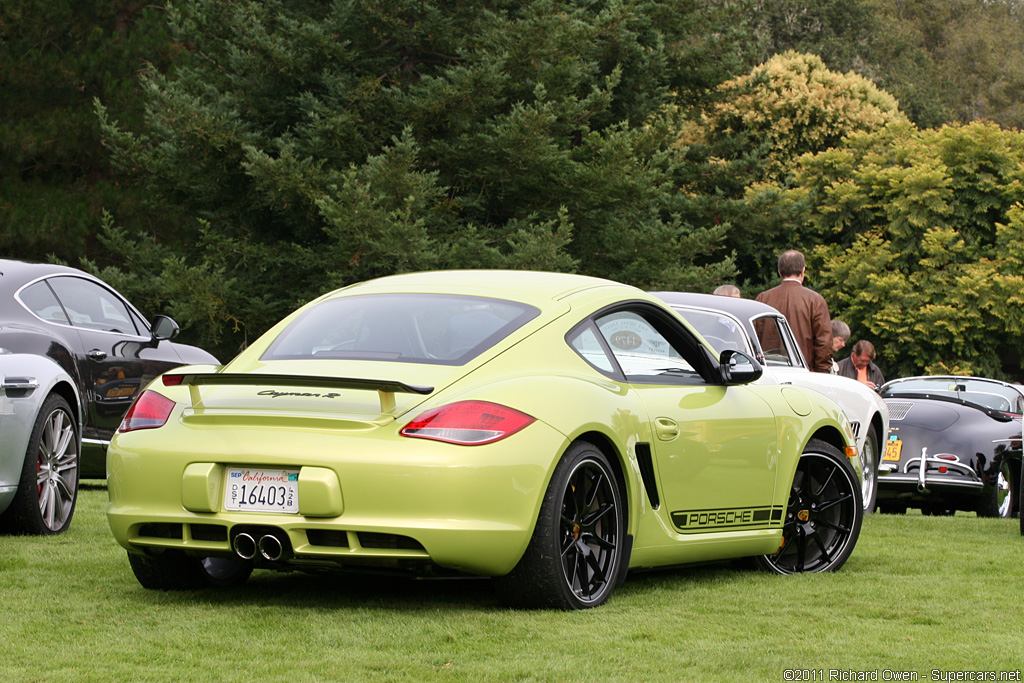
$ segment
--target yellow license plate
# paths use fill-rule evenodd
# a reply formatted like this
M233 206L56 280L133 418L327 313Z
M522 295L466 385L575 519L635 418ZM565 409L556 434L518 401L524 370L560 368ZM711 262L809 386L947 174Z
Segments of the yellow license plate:
M887 442L885 451L883 455L883 461L899 461L902 448L902 440L891 440Z

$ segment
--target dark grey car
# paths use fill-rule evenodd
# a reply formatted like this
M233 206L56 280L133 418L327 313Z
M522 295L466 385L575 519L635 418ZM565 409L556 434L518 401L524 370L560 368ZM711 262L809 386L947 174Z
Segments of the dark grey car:
M80 473L82 477L105 478L105 451L111 437L136 396L152 379L169 369L185 364L219 364L216 358L199 348L169 341L178 331L177 323L165 316L156 316L151 324L121 295L98 278L71 267L0 259L0 348L14 354L30 354L50 358L73 379L81 404L69 406L72 412L82 416Z

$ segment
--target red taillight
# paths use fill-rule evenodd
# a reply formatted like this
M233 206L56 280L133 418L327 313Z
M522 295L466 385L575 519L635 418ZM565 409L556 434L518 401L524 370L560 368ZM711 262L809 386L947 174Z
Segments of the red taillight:
M123 433L140 429L151 429L163 426L169 417L175 405L173 401L155 392L145 391L129 409L117 431Z
M183 382L185 375L181 374L164 374L161 379L164 386L178 386Z
M512 435L534 422L535 418L513 409L493 403L478 401L465 401L447 405L421 414L406 425L399 433L404 436L429 439L464 445L478 445L492 443Z

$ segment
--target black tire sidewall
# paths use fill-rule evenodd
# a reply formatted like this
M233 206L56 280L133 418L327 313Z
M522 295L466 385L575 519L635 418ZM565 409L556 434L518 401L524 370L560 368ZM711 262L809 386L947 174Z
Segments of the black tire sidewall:
M851 487L851 492L854 497L854 524L842 549L827 565L811 570L815 573L819 572L834 571L842 567L852 553L856 545L863 522L864 511L861 490L860 479L848 458L844 457L834 446L817 439L811 439L805 447L800 457L801 462L805 457L824 457L836 464L844 472ZM779 568L772 556L757 556L757 563L763 569L776 573L784 574L800 572L785 571ZM785 503L788 511L789 500Z

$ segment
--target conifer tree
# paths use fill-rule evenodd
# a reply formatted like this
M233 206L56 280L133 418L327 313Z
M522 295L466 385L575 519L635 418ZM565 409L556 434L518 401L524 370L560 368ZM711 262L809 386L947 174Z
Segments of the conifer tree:
M106 231L107 245L124 257L127 271L152 273L152 282L186 297L173 302L183 325L202 321L206 344L226 353L300 303L328 289L368 278L410 270L488 267L575 271L623 280L642 287L708 288L734 271L721 246L724 227L692 224L690 199L673 182L680 161L668 151L672 136L657 112L680 91L694 99L730 74L743 51L715 43L731 39L728 31L708 32L715 15L695 5L653 0L557 1L439 3L434 0L305 2L195 0L168 8L173 37L185 52L170 70L152 69L145 74L146 122L138 134L126 129L101 101L97 107L116 168L143 183L152 202L180 222L177 231L150 238L113 216ZM104 275L154 300L159 291L107 269ZM724 57L715 69L690 67L711 50Z

